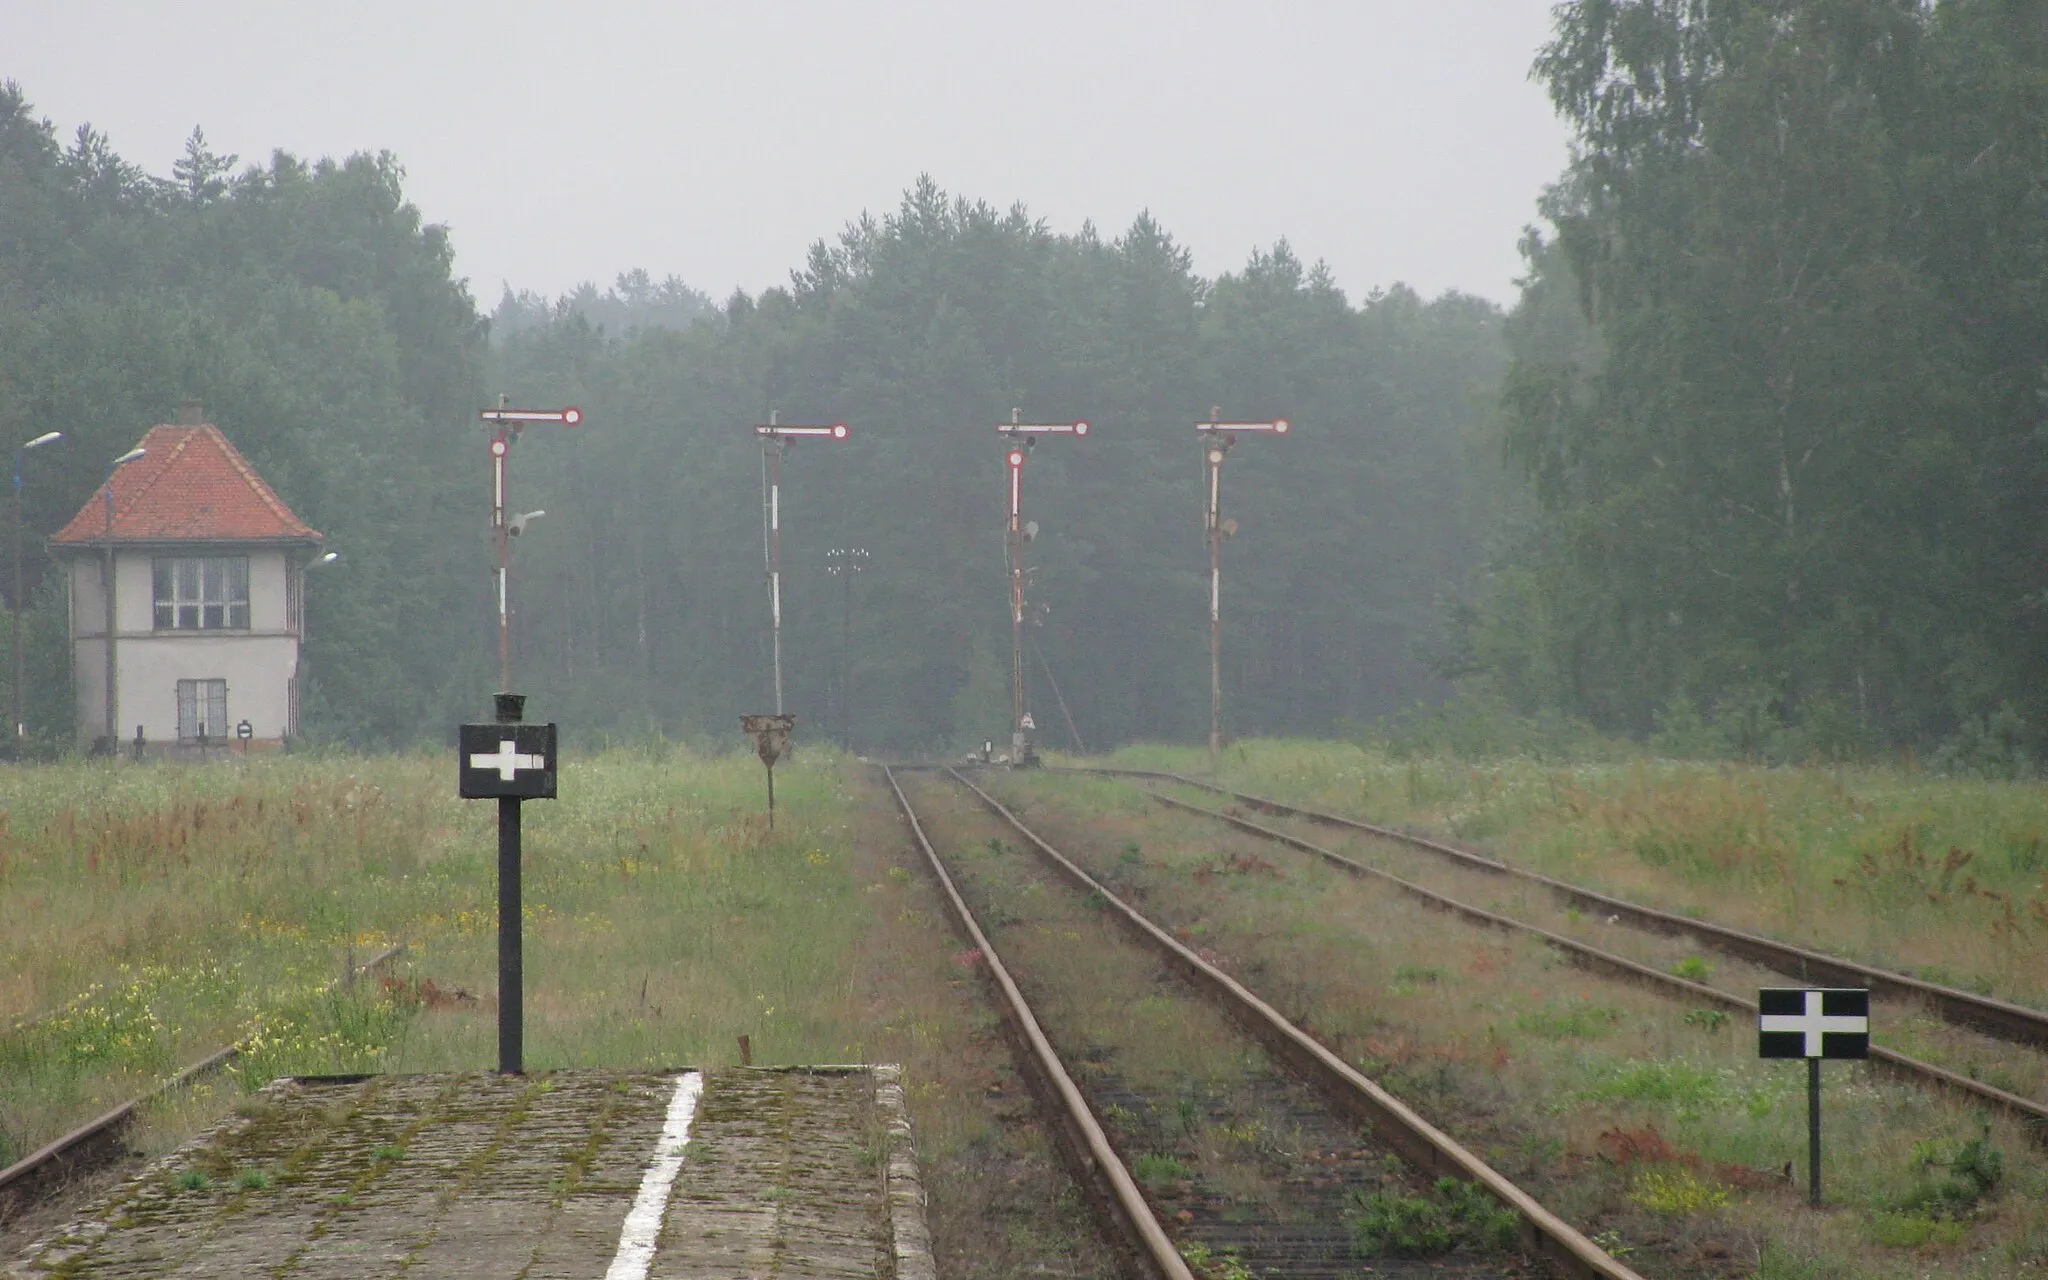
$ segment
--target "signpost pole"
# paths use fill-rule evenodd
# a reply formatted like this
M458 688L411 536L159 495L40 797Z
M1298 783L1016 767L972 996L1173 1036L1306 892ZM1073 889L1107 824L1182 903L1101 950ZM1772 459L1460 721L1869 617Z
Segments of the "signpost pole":
M1809 1121L1809 1202L1813 1208L1820 1208L1822 1179L1821 1100L1822 1063L1825 1058L1864 1059L1869 1056L1869 991L1861 988L1763 988L1758 997L1759 1056L1765 1059L1802 1057L1806 1060Z
M775 763L786 747L795 722L794 715L775 714L771 715L744 715L740 717L742 730L754 740L758 758L762 761L767 774L768 828L772 831L774 823L774 798L773 771Z
M498 979L499 1013L498 1026L499 1074L523 1075L523 925L521 837L522 799L515 795L498 796ZM517 724L523 717L523 697L516 694L499 694L495 702L496 719L499 724Z
M554 724L532 725L523 723L524 695L500 691L494 695L494 722L460 727L458 738L458 795L464 799L493 798L498 802L498 1072L507 1075L523 1075L523 930L521 820L523 799L554 799L557 793L557 732Z
M521 798L501 795L498 799L498 908L499 1020L498 1024L499 1074L523 1074L523 950L521 860Z
M1811 1207L1818 1208L1821 1204L1821 1066L1823 1059L1817 1056L1808 1058L1809 1143L1809 1189Z

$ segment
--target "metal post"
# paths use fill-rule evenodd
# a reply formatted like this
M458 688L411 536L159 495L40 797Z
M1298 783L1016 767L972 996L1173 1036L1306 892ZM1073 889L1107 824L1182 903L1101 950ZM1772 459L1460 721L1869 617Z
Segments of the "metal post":
M1220 474L1225 448L1223 441L1205 445L1208 468L1209 492L1207 523L1210 557L1210 677L1212 710L1209 737L1210 772L1213 776L1218 771L1221 741L1220 632L1220 547L1223 534L1220 513Z
M496 599L498 630L499 691L508 691L511 687L509 632L508 574L509 564L509 532L507 520L507 470L510 438L508 428L501 427L493 437L490 448L493 465L492 529L496 563ZM502 410L506 398L500 395Z
M583 423L582 411L572 406L561 410L511 409L507 395L499 394L497 408L480 411L480 419L497 427L490 445L493 468L492 517L493 544L496 557L495 584L498 635L499 691L509 690L512 684L509 621L509 537L527 521L546 513L537 511L515 519L509 517L507 480L510 443L526 424L551 423L574 427Z
M498 913L499 1073L516 1075L523 1073L521 830L521 800L516 797L498 797Z
M523 1075L523 941L521 839L521 798L501 795L498 799L498 980L499 1014L498 1022L499 1074ZM496 700L496 722L503 724L519 723L523 714L523 699L502 696Z
M853 751L851 674L851 611L853 575L857 568L855 553L849 549L843 571L842 598L842 635L840 692L842 732L848 752Z
M784 704L780 639L781 623L779 538L779 466L784 442L777 435L769 434L763 436L763 511L764 557L771 594L771 670L775 714L782 715ZM779 425L779 410L770 410L768 426L771 430Z
M773 455L768 460L768 609L774 635L774 713L782 716L782 444L776 442Z
M14 670L12 705L15 746L18 752L25 739L23 688L25 680L25 666L23 654L23 577L21 551L21 538L25 482L22 469L23 453L32 445L25 445L15 451L13 477L12 592Z
M838 713L843 744L848 751L854 750L853 725L853 689L851 643L851 609L854 578L863 567L869 553L864 548L834 548L827 552L828 574L842 580L842 642L840 658Z
M1013 763L1022 765L1028 741L1024 724L1025 709L1023 643L1024 587L1022 522L1021 517L1021 478L1025 455L1022 447L1014 447L1009 454L1010 487L1007 535L1009 547L1013 651Z
M1821 1070L1822 1058L1808 1057L1809 1139L1809 1186L1811 1207L1818 1208L1821 1204Z

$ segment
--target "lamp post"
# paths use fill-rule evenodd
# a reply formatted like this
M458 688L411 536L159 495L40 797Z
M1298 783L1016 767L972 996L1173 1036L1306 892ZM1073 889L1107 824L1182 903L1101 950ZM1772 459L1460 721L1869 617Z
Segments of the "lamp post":
M117 694L116 631L116 587L113 530L115 507L112 483L119 468L145 457L145 448L137 447L118 457L111 463L103 486L105 518L104 558L102 587L105 604L105 716L104 725L106 742L110 755L117 750L119 740Z
M62 432L50 431L21 444L14 452L13 485L14 502L12 539L13 589L12 601L14 662L13 703L14 740L17 752L25 739L25 718L23 706L23 689L25 681L23 602L23 578L21 552L21 539L25 493L23 463L26 452L64 439Z

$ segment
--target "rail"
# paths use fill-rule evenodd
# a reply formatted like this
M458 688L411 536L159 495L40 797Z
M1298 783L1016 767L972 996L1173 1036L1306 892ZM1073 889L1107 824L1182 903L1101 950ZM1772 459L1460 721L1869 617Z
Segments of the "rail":
M1519 879L1546 889L1571 904L1616 917L1633 927L1670 936L1687 936L1705 946L1804 981L1843 986L1867 986L1881 998L1924 1001L1942 1020L2029 1047L2048 1048L2048 1013L1703 920L1645 906L1509 864L1501 860L1424 835L1260 797L1170 772L1100 768L1063 768L1055 771L1162 780L1223 796L1260 811L1368 834L1436 854L1466 867Z
M1466 1148L1320 1043L1228 974L1204 959L1120 898L1028 828L1016 815L954 768L945 772L1023 836L1047 861L1085 892L1096 896L1139 938L1223 1006L1281 1059L1293 1065L1346 1112L1368 1124L1412 1164L1434 1176L1450 1175L1478 1184L1521 1219L1526 1243L1561 1265L1570 1275L1608 1280L1641 1280L1637 1273L1612 1257Z

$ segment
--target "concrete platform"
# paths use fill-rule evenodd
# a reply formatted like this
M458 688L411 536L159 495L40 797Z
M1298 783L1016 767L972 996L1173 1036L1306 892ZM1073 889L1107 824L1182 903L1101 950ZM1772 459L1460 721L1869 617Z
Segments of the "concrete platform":
M145 1171L8 1266L7 1277L266 1277L313 1280L390 1276L552 1280L731 1280L738 1276L934 1280L914 1156L895 1067L728 1069L674 1074L584 1071L506 1078L486 1073L278 1081L234 1117Z

